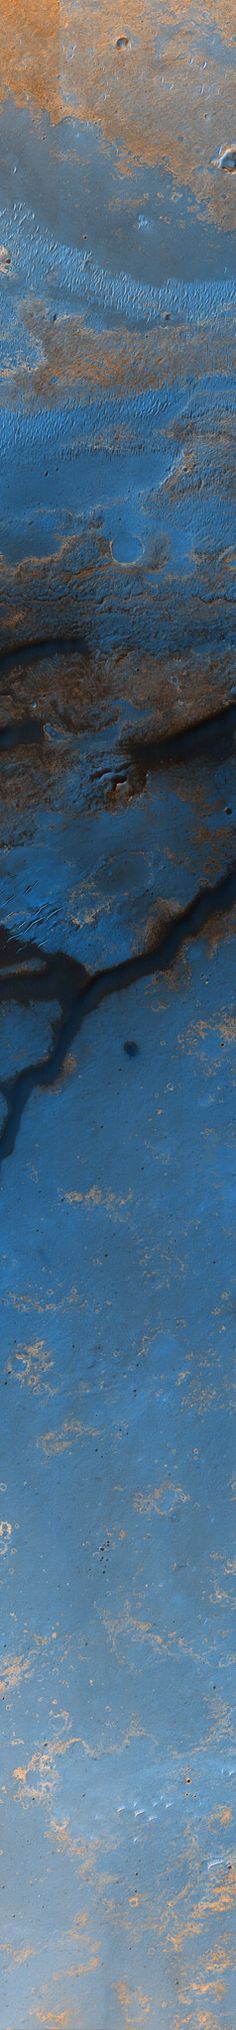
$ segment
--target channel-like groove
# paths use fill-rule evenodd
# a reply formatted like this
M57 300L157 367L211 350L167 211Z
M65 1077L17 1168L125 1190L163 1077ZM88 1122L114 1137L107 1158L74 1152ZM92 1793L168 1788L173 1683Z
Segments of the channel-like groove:
M1 1082L0 1089L7 1108L7 1114L0 1139L0 1163L12 1154L25 1105L35 1089L46 1090L53 1086L61 1073L67 1052L86 1018L97 1010L103 1001L126 990L137 982L157 972L167 972L173 965L186 941L200 936L208 922L229 912L236 902L236 861L214 885L202 887L191 901L163 927L152 951L145 951L91 976L81 963L63 953L47 954L34 944L28 945L11 937L3 928L0 946L0 999L12 998L29 1005L32 1000L46 1001L59 1000L60 1016L53 1026L51 1050L46 1058L40 1059L8 1080Z

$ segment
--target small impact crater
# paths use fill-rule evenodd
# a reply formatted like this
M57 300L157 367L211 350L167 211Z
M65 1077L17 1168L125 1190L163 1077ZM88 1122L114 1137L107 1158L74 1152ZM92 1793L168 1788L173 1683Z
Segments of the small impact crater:
M119 532L114 540L110 545L111 554L113 562L126 568L135 564L139 561L143 553L143 547L137 536L125 530Z
M129 37L125 35L122 35L117 38L116 47L119 52L126 49L131 47L130 41Z

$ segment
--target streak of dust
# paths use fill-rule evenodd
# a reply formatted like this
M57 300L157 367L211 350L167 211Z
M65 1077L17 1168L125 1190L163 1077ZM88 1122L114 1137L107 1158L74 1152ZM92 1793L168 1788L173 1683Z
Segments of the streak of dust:
M221 872L225 849L225 825L217 828L214 837L211 837L210 831L207 827L201 828L196 839L196 843L205 843L204 864L204 872L206 881L209 882L217 878L217 874ZM198 790L197 792L193 783L188 787L188 795L192 805L193 809L197 810ZM210 790L200 791L202 811L207 805ZM233 822L230 832L232 840L232 848L234 852L235 836L235 826Z
M212 380L212 376L217 373L231 378L234 367L234 351L232 337L224 313L215 330L211 318L193 329L183 323L160 327L154 337L153 331L131 332L123 326L118 330L97 332L83 316L68 312L58 316L56 330L41 298L20 306L23 327L41 352L41 359L32 365L1 368L2 399L5 405L23 395L26 405L44 401L54 406L61 397L62 388L79 386L137 395L151 389L171 388L175 382L185 387L187 378ZM207 487L206 455L210 448L214 460L214 434L205 427L203 445L201 428L191 424L191 443L189 443L189 418L185 426L183 418L181 448L176 447L176 459L170 472L162 483L162 489L170 496L181 493L187 482L199 486L199 452L204 454L205 483ZM231 489L232 473L230 452L232 441L226 409L217 438L217 464L223 467L224 481ZM164 560L160 545L160 563Z
M142 1943L144 1945L144 1934L150 1934L153 1939L158 1935L158 1913L150 1907L150 1898L145 1899L140 1896L128 1899L129 1904L135 1908L136 1915L134 1920L133 1909L122 1907L110 1895L106 1896L105 1892L107 1887L114 1886L114 1878L100 1871L97 1875L97 1887L102 1899L102 1906L104 1917L108 1922L115 1934L125 1935L126 1950L131 1951ZM144 1910L140 1907L144 1902ZM149 1953L149 1943L147 1949Z
M223 1975L230 1970L236 1968L236 1945L232 1943L232 1938L226 1933L220 1943L215 1945L205 1959L205 1972L218 1976Z
M39 1394L43 1390L50 1394L55 1393L48 1382L48 1375L54 1364L50 1355L45 1346L43 1339L38 1339L31 1343L25 1343L16 1348L14 1363L7 1363L7 1368L19 1382L22 1388L26 1387L35 1394Z
M194 1048L202 1055L198 1045L204 1044L209 1035L216 1032L222 1037L224 1043L236 1043L236 1018L233 1013L222 1019L221 1014L216 1011L215 1015L211 1016L207 1021L202 1018L196 1022L192 1022L184 1032L178 1036L178 1045L183 1048L185 1053L190 1054Z
M26 1292L22 1295L18 1297L11 1289L6 1296L2 1298L2 1303L7 1310L10 1303L13 1308L20 1312L27 1312L33 1310L39 1313L51 1312L60 1314L67 1310L68 1306L79 1305L80 1310L86 1308L86 1301L81 1296L75 1285L72 1287L67 1296L56 1302L46 1296L43 1302L35 1297L33 1291Z
M114 1652L118 1655L118 1644L121 1638L128 1638L135 1643L139 1642L144 1643L160 1656L160 1662L166 1655L175 1662L176 1654L178 1650L198 1664L203 1662L203 1654L186 1641L185 1637L177 1634L175 1629L167 1630L165 1635L159 1633L151 1621L138 1618L131 1613L128 1600L122 1614L114 1620L109 1612L103 1611L103 1619L109 1641Z
M235 938L236 924L236 910L233 906L231 911L208 920L201 930L201 941L207 952L207 962L213 964L222 943L227 944ZM151 999L151 1006L153 1013L159 1014L159 1008L163 1005L160 1000L160 979L158 974L153 973L152 977L146 988L146 997ZM179 956L172 971L168 972L168 992L176 993L176 981L181 960ZM191 979L191 972L190 963L183 947L182 961L185 967L186 985ZM186 945L191 943L191 935L189 931L189 941L186 935ZM183 1045L183 1036L179 1035L179 1046Z
M212 1981L207 1982L203 1981L193 1981L191 1985L191 1990L192 1994L201 1995L208 1993L214 1996L215 2000L223 1998L225 1993L225 1981L221 1982L217 1980L212 1983Z
M232 1808L229 1806L225 1806L221 1806L215 1807L214 1811L210 1814L208 1823L213 1826L215 1821L223 1826L228 1825L232 1820Z
M78 1418L72 1417L65 1420L60 1432L50 1430L41 1437L39 1442L45 1457L47 1459L53 1455L61 1454L70 1448L78 1440L88 1439L96 1440L101 1436L101 1432L95 1427L84 1425Z
M54 1091L56 1095L60 1094L66 1083L77 1071L77 1061L74 1054L71 1052L67 1052L60 1068L60 1071L57 1078L54 1083Z
M43 2026L49 2026L49 2030L70 2030L71 2016L71 2011L67 2009L60 2011L55 2014L55 2011L44 2011L43 2008L37 2007L34 2013L37 2021Z
M135 1736L143 1736L143 1728L134 1720L122 1742L103 1748L102 1744L95 1748L81 1735L53 1738L46 1747L36 1749L26 1765L16 1765L13 1770L13 1778L17 1786L16 1797L20 1803L27 1804L33 1801L51 1807L51 1800L58 1781L58 1762L76 1748L81 1748L83 1755L95 1761L105 1756L122 1755L130 1740ZM81 1842L74 1841L68 1820L58 1821L50 1816L50 1825L47 1838L54 1832L59 1846L69 1853L84 1854ZM94 1842L94 1851L97 1851L97 1842Z
M9 1958L13 1967L25 1964L34 1956L34 1950L29 1946L23 1947L18 1949L13 1947L12 1943L3 1941L5 1942L0 1944L0 1953Z
M177 1502L184 1504L189 1500L189 1495L185 1493L180 1485L176 1485L167 1478L159 1487L155 1488L146 1494L136 1492L133 1498L133 1507L136 1512L140 1514L149 1516L156 1511L160 1514L170 1514L170 1508L174 1508ZM167 1510L165 1503L165 1498L169 1493L172 1498Z
M219 2018L212 2014L212 2010L208 2010L198 2011L197 2021L199 2025L199 2030L219 2030Z
M69 1L61 40L57 0L41 0L40 14L33 0L28 19L25 0L2 0L1 25L1 99L9 92L21 107L30 99L33 112L46 111L55 127L63 117L79 116L80 121L100 126L105 143L118 145L120 168L127 168L136 163L167 166L177 187L186 186L200 202L204 202L217 225L234 223L234 178L211 166L213 159L218 158L222 132L219 128L219 96L222 92L222 68L212 52L212 28L222 37L222 0L208 0L207 17L199 5L195 30L195 48L193 56L192 0L182 0L181 11L177 0L170 0L167 19L160 20L161 56L159 46L156 0L129 0L129 32L127 49L120 47L125 0L121 0L118 24L116 0L90 0L86 10ZM233 139L235 115L235 82L231 54L235 25L233 0L228 0L224 10L224 98L227 108L226 149ZM206 31L209 37L203 82L202 71Z
M52 1629L51 1636L35 1633L33 1641L33 1646L26 1656L17 1653L12 1656L7 1656L3 1661L0 1657L0 1698L12 1697L21 1687L25 1680L34 1675L37 1666L44 1662L42 1652L47 1651L51 1643L57 1641L57 1632ZM68 1641L60 1653L60 1663L68 1660ZM53 1650L53 1667L58 1670L59 1657L57 1652L55 1662ZM65 1726L69 1724L68 1715L61 1714ZM41 1659L38 1653L41 1652Z
M85 1910L77 1912L75 1916L69 1934L70 1938L73 1942L77 1942L78 1937L78 1933L82 1930L87 1929L89 1922L88 1912Z
M87 1961L78 1963L67 1969L67 1980L72 1979L83 1978L89 1976L97 1970L100 1964L100 1950L97 1945L91 1948L90 1956Z
M197 1416L202 1417L208 1413L213 1403L217 1401L217 1391L211 1382L203 1386L200 1376L193 1380L189 1373L187 1390L181 1395L181 1408L192 1409ZM181 1377L177 1378L177 1386L181 1385Z
M171 1929L168 1934L168 1943L171 1944L177 1954L181 1952L184 1943L188 1937L195 1936L202 1937L205 1927L210 1915L219 1919L225 1912L234 1908L236 1900L236 1870L230 1863L226 1867L225 1874L208 1894L199 1901L194 1908L189 1919L182 1923L178 1921L177 1929ZM212 1961L212 1972L216 1961ZM172 1914L176 1918L176 1912Z
M213 960L216 955L223 938L225 943L233 939L235 935L236 923L236 912L234 907L231 913L225 915L224 919L223 928L220 918L208 923L205 928L202 934L208 950L208 958Z
M84 1751L90 1753L89 1746L80 1736L69 1735L69 1739L61 1738L56 1738L49 1742L46 1749L39 1748L33 1752L28 1764L16 1766L13 1770L13 1777L18 1787L16 1794L20 1802L34 1802L50 1804L52 1795L58 1780L58 1774L57 1765L58 1761L77 1746L82 1746ZM33 1782L28 1781L32 1776Z
M159 900L159 904L148 913L145 927L144 944L144 950L152 952L154 944L168 933L169 927L174 918L178 919L181 915L181 906L175 896L170 896L167 902L163 903ZM182 952L178 961L175 957L175 992L176 990L176 979L183 962ZM168 986L172 983L168 979Z
M127 1982L125 1979L121 1979L114 1984L114 1991L117 1995L125 2026L125 2030L140 2030L150 2013L151 2007L151 2003L149 1997L143 1994L139 1987L131 1991Z
M10 1541L12 1536L13 1528L13 1524L5 1519L0 1521L0 1556L4 1556L10 1546Z
M74 1839L71 1831L69 1819L57 1820L55 1816L51 1816L49 1826L46 1831L47 1840L55 1843L57 1851L70 1857L79 1859L81 1877L86 1881L90 1879L94 1872L96 1873L98 1859L103 1850L101 1839L95 1839L87 1843Z
M21 1686L24 1680L30 1676L30 1659L16 1654L15 1656L6 1658L3 1663L0 1663L0 1698L4 1699L6 1694L12 1693Z
M216 1884L210 1900L205 1905L206 1914L208 1910L214 1915L220 1916L235 1906L236 1900L236 1868L230 1864L223 1880Z
M130 1189L126 1197L118 1196L110 1191L104 1194L101 1189L94 1185L85 1193L77 1191L66 1191L63 1195L64 1201L70 1204L80 1204L90 1209L95 1209L101 1206L112 1215L118 1214L124 1207L127 1212L127 1208L133 1199L133 1193Z

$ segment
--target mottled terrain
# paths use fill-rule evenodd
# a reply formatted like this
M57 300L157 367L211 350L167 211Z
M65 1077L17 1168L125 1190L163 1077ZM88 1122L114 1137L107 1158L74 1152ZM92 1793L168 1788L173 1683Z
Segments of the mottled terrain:
M0 1835L0 2030L164 2030L235 2030L235 1579L235 1137L236 1013L235 376L236 34L232 0L193 4L107 6L2 0L0 103L0 328L1 483L0 498L0 810L1 846L0 958L1 1449L0 1578L1 1812Z

